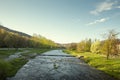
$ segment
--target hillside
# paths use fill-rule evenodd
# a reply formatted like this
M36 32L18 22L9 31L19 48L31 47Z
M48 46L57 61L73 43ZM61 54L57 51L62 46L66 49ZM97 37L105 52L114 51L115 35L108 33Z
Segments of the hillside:
M1 25L0 26L0 48L29 48L27 47L32 48L52 48L56 47L57 44L53 41L42 36L36 34L36 35L31 36L25 33L10 29L5 27ZM3 32L2 30L3 28Z
M0 29L3 29L9 32L17 33L18 34L22 36L30 37L32 36L25 33L14 30L8 28L1 25L0 24Z

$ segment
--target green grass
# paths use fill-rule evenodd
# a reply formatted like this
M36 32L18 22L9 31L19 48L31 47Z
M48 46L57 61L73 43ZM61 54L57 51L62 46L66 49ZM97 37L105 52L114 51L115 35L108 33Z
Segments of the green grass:
M17 58L14 59L9 61L5 61L4 58L5 58L12 54L16 53L16 51L14 50L8 50L10 51L4 50L5 51L0 51L0 56L3 58L0 58L0 80L4 80L8 77L10 77L14 76L19 69L25 64L29 61L28 60L33 58L38 55L43 53L44 52L51 50L52 49L25 49L29 51L30 52L23 53L21 57ZM35 53L36 53L36 55L32 55ZM18 50L17 52L19 52Z
M14 76L19 69L29 60L26 60L21 58L17 58L13 60L12 60L8 62L9 61L0 60L0 80L4 80L7 78L5 77L10 77Z
M10 72L8 72L12 69L12 65L10 63L0 59L0 80L5 80L8 75L9 77Z
M6 58L11 55L17 52L23 51L21 50L0 50L0 59L2 59Z
M11 60L13 61L9 61L9 64L13 65L12 66L10 70L9 71L8 77L14 76L19 69L25 64L29 61L28 60L23 58L17 58L15 59Z
M66 50L65 52L75 56L84 56L84 61L90 65L98 69L99 70L101 70L110 75L116 78L120 79L120 59L119 58L115 59L116 58L112 59L108 59L108 61L105 56L98 54L96 54L89 52L80 53L73 51Z

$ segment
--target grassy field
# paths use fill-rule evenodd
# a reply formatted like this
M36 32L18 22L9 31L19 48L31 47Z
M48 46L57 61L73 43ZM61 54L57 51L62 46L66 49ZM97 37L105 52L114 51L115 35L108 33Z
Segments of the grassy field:
M115 59L111 59L107 60L105 56L98 54L91 53L89 52L79 53L74 51L70 51L66 50L65 52L71 54L72 54L72 55L77 57L78 56L84 56L84 58L83 58L85 62L94 67L98 69L99 70L101 70L110 75L116 78L120 79L120 59L119 58L117 59L113 58Z
M31 59L40 54L47 51L52 50L50 49L26 49L22 50L17 50L19 51L13 50L0 50L0 80L4 80L7 78L5 77L10 77L14 76L19 69L25 64L27 63L29 59ZM12 59L14 60L7 61L6 62L4 58L6 58L12 54L15 54L13 53L24 51L24 50L28 50L28 52L20 54L22 55L22 56L18 58Z

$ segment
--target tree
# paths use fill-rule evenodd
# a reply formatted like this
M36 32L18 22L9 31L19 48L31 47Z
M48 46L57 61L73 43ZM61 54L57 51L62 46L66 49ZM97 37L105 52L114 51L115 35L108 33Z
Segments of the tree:
M77 51L80 52L84 52L85 50L85 41L81 41L81 42L77 44Z
M101 51L105 54L106 54L107 59L109 59L110 54L111 55L118 54L117 41L117 36L119 33L114 30L110 30L108 34L106 34L106 38L107 38L103 43L102 50Z
M75 43L71 43L67 45L66 48L70 50L76 50L77 46L77 44Z
M91 39L86 39L85 44L85 51L89 52L91 47Z
M93 43L92 43L90 51L93 53L100 53L101 42L98 40L97 40Z
M84 40L77 44L77 51L80 52L89 52L90 51L91 43L91 39L87 39L85 40Z
M57 46L57 44L53 41L46 38L42 36L35 34L31 37L30 35L30 37L22 35L18 33L11 32L4 29L0 29L0 48L4 48L2 47L7 48L16 48L16 49L20 48L24 48L28 47L33 48L56 48Z
M14 44L13 40L14 42L14 35L10 33L7 33L7 34L4 39L4 44L5 42L6 47L11 48L13 48Z
M3 29L0 29L0 47L6 47L5 42L4 44L4 39L8 33L6 33L8 32Z
M35 47L40 48L53 48L57 47L56 43L51 40L48 39L42 36L35 34L34 34L30 40L31 40L31 44Z

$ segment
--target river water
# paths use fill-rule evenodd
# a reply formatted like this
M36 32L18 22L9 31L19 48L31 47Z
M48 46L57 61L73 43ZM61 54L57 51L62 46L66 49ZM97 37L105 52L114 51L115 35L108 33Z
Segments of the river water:
M115 79L111 77L100 71L96 70L96 69L91 67L85 63L83 61L72 56L63 52L61 51L63 50L54 50L46 52L39 56L38 56L34 59L29 60L29 62L22 67L13 78L8 79L11 80L115 80Z

